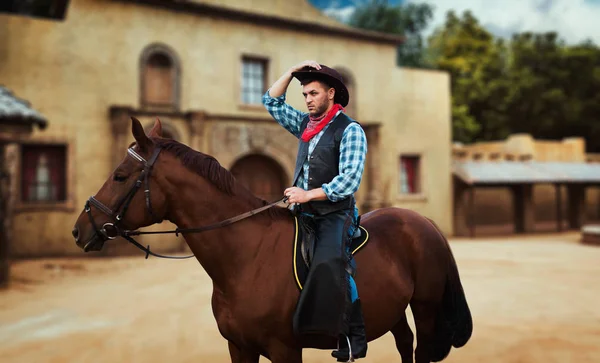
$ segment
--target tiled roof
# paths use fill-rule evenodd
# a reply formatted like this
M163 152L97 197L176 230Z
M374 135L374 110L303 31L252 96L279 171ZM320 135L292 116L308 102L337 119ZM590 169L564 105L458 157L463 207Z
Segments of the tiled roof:
M8 122L17 124L19 123L36 124L41 128L45 128L47 124L47 119L38 112L31 108L29 102L18 98L13 95L12 92L0 84L0 123L6 123Z

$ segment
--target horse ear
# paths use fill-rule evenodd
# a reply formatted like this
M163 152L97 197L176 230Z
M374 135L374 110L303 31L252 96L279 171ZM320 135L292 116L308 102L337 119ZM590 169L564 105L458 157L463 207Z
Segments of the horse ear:
M141 152L142 151L147 151L151 145L152 142L145 133L140 121L136 117L131 117L132 121L132 133Z
M162 125L160 119L157 117L154 125L148 135L150 137L162 137Z

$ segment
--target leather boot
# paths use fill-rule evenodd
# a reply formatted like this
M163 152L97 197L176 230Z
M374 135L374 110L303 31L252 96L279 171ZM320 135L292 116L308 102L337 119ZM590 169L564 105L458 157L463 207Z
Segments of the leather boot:
M352 357L350 357L347 340L345 336L340 337L339 342L339 349L332 352L332 356L337 359L338 362L350 362L358 358L362 358L366 357L367 349L367 342L361 304L359 298L353 303L352 312L349 325L349 337L352 353Z

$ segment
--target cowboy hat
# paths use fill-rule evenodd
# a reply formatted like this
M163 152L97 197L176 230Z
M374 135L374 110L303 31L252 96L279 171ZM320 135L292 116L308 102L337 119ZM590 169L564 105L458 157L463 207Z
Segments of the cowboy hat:
M301 83L307 79L314 79L323 81L333 88L335 89L334 103L339 103L342 107L346 107L349 101L349 95L348 90L344 83L343 78L339 72L334 69L321 64L321 69L318 70L309 66L305 67L298 71L292 73L292 76L298 79Z

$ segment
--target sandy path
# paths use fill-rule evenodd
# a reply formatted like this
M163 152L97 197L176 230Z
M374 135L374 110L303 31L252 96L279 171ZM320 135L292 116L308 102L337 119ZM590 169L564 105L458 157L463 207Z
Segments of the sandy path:
M0 363L84 362L89 363L112 362L229 362L227 346L218 332L210 307L211 281L196 261L171 261L130 257L114 259L52 259L17 262L13 268L14 282L7 291L0 292ZM453 240L452 244L475 321L474 336L465 348L452 351L446 362L600 362L600 248L577 244L577 234L563 234L505 239ZM390 334L370 344L368 357L363 362L400 362ZM334 362L327 351L306 350L305 362Z

